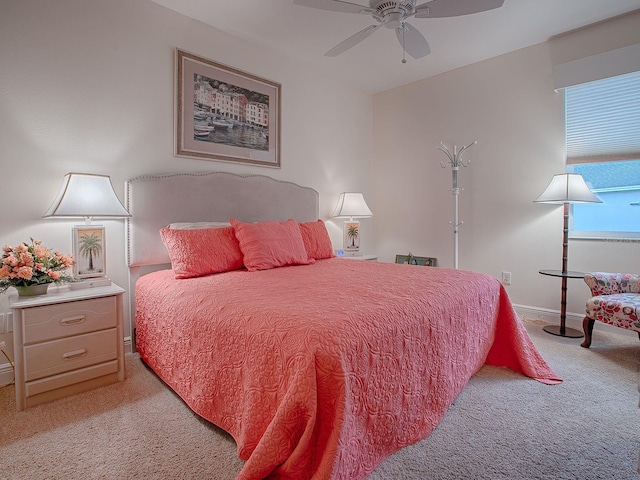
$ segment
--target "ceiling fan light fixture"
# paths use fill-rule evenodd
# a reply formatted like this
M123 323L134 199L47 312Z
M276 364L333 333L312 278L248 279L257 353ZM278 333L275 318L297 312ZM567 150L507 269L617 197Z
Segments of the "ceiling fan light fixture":
M391 12L383 17L383 22L386 28L394 29L402 27L402 23L404 19L404 15L399 12Z

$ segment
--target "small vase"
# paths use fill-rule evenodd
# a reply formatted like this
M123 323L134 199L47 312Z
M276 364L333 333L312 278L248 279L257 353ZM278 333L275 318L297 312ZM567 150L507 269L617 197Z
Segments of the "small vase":
M15 287L20 297L31 296L43 295L47 294L47 291L50 284L46 283L44 284L40 284L27 286Z

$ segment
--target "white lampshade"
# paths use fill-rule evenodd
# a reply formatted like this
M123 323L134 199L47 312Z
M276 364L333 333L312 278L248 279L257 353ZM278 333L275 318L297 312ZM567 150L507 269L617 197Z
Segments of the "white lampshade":
M331 216L336 217L365 218L374 216L372 212L367 205L365 201L362 193L351 193L347 192L345 193L341 193L339 197L338 202Z
M537 203L561 204L568 203L603 203L596 195L594 195L591 191L580 174L565 173L555 175L545 190L534 202Z
M122 204L116 195L109 176L105 175L74 173L69 173L64 178L63 183L54 201L43 217L83 217L87 219L96 218L123 218L131 216Z

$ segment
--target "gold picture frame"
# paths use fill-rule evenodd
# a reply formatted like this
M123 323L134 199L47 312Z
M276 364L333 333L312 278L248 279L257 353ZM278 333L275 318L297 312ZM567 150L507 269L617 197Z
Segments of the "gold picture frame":
M218 161L242 163L280 168L280 118L281 88L280 84L181 50L176 48L176 89L175 156Z

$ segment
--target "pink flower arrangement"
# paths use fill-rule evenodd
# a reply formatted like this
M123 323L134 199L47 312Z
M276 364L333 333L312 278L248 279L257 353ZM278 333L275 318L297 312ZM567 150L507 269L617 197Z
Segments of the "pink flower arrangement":
M7 245L3 248L2 258L0 260L0 293L4 293L10 286L21 287L52 283L61 283L73 281L73 277L67 270L75 264L72 255L64 255L56 251L52 252L39 241L31 239L31 244L23 243L14 247Z

